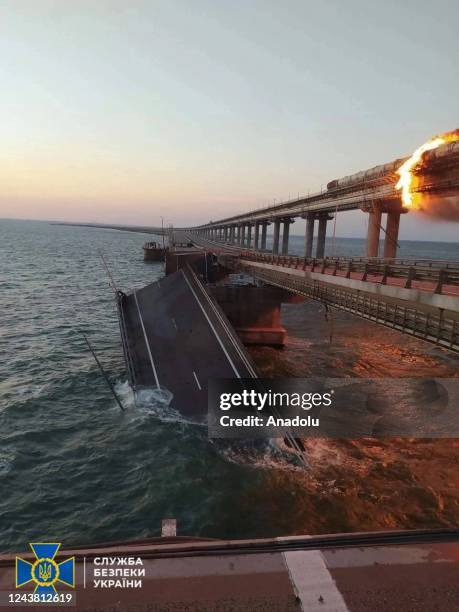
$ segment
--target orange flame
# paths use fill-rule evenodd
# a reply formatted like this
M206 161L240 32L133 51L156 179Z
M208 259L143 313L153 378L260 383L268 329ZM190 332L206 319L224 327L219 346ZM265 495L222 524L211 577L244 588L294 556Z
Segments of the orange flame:
M440 136L436 136L431 139L416 149L414 153L398 168L397 172L400 177L396 185L396 190L401 190L402 201L404 207L411 208L415 206L413 201L412 186L414 177L412 172L414 167L418 165L421 161L425 152L435 149L441 145L446 143L453 142L459 139L459 135L458 130L446 133Z

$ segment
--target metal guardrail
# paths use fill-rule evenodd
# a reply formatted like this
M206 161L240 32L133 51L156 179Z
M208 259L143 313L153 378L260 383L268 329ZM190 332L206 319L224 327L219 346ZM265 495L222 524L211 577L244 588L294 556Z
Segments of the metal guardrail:
M316 300L333 307L350 312L361 317L447 348L459 353L459 326L457 320L445 314L443 310L438 309L438 313L418 305L404 305L383 296L364 293L355 289L339 287L328 283L297 276L280 270L264 269L253 266L248 262L243 260L235 260L237 267L244 270L253 276L270 284L300 295Z
M132 356L130 352L127 333L124 308L124 303L126 296L122 291L118 291L116 295L116 302L120 331L122 347L128 374L129 382L134 389L136 386L136 382L135 369L133 363Z
M264 253L247 251L241 253L241 257L245 260L260 262L285 267L312 271L320 273L343 276L350 279L353 273L359 273L361 276L360 280L366 281L369 276L376 276L381 278L377 281L385 285L388 278L398 278L405 279L404 288L411 288L414 281L427 281L433 284L434 293L442 293L445 285L454 286L459 286L459 263L434 260L384 259L353 258L347 257L328 257L321 259L284 255L273 255Z

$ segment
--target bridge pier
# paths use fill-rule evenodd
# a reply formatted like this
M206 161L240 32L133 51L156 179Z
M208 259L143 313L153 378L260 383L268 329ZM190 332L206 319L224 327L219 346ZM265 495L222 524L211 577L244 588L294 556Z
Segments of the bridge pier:
M319 215L317 244L316 247L316 258L323 259L325 254L325 242L326 236L327 222L330 218L328 213L322 214Z
M313 242L314 235L315 213L309 213L302 218L306 218L305 242L305 249L304 253L306 258L312 258Z
M263 345L281 347L285 344L286 331L281 322L281 304L286 301L290 302L293 298L283 290L268 286L257 287L245 286L224 286L216 284L210 287L210 291L234 327L244 345Z
M254 242L254 249L257 250L259 249L259 236L260 224L258 221L255 223Z
M262 227L261 238L261 250L266 250L267 232L267 228L269 224L268 222L264 221L262 222L261 223Z
M253 224L249 223L247 225L247 235L246 246L247 248L251 248L252 234L252 225Z
M280 225L281 221L279 219L275 219L274 224L273 245L272 250L273 254L277 255L279 252L279 243Z
M241 224L239 228L239 242L240 246L244 247L245 245L246 228L245 224Z
M378 257L381 225L382 211L381 203L373 203L373 205L369 212L367 242L367 255L369 258L374 257Z
M282 247L281 254L283 255L287 255L288 253L289 234L290 224L295 222L292 218L288 218L283 220L283 228L282 243Z
M398 238L401 210L391 210L387 212L386 230L384 243L384 247L383 258L394 258L396 257L398 242Z

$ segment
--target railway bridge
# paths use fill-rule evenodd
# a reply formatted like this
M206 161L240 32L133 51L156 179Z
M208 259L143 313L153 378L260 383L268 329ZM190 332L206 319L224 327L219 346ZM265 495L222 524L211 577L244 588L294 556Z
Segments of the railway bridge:
M401 214L408 212L402 205L400 193L395 187L399 177L397 171L407 158L399 158L388 163L342 178L330 181L325 190L305 197L289 200L278 205L250 211L195 227L183 229L203 238L248 249L266 251L268 226L272 225L272 255L287 255L289 251L290 225L298 218L307 219L304 244L304 256L309 259L313 254L313 239L317 223L316 259L322 259L325 254L325 242L328 224L339 212L359 209L368 216L367 257L372 258L381 255L388 260L396 257ZM425 154L421 163L413 169L414 180L412 192L415 197L435 202L436 207L449 206L459 198L459 140L441 146ZM380 233L384 231L384 242L383 253L379 253ZM387 216L383 227L383 215Z
M407 158L401 158L343 178L330 181L325 191L284 202L278 205L250 211L198 226L172 230L171 239L192 242L198 247L217 255L220 263L227 268L244 272L262 282L323 303L437 344L454 351L459 351L459 262L397 258L398 237L401 216L410 211L403 207L400 193L395 186L399 178L397 171ZM412 190L413 197L434 204L437 209L454 209L459 199L459 140L427 152L412 170L413 179ZM356 258L326 256L325 245L328 222L341 212L358 209L368 216L367 248L366 256ZM289 253L290 225L298 218L306 219L303 257L293 256ZM267 248L268 228L272 224L272 248ZM381 231L385 233L383 251L379 253ZM316 223L317 227L316 248L313 254L313 246ZM383 227L383 214L387 218Z

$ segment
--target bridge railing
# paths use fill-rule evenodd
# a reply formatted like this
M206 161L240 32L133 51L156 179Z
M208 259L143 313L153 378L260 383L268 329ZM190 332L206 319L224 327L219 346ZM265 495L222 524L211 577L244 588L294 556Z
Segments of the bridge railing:
M285 273L278 269L254 267L249 261L239 259L239 268L270 284L300 295L314 299L323 303L352 313L361 317L442 346L459 353L459 324L455 318L447 315L441 308L436 312L428 308L423 308L421 304L409 303L389 299L377 294L373 295L347 287L336 286L313 279L303 277ZM238 260L231 258L234 263Z
M240 256L244 259L279 266L305 270L349 278L357 278L362 281L373 280L385 284L389 278L397 278L404 279L403 287L412 288L414 283L428 282L436 293L442 293L447 286L459 286L459 263L429 260L411 260L391 259L393 260L342 257L308 258L290 255L275 255L253 251L243 251Z

